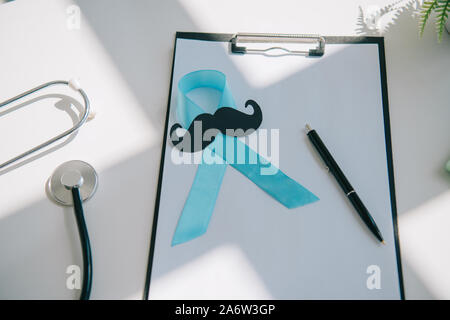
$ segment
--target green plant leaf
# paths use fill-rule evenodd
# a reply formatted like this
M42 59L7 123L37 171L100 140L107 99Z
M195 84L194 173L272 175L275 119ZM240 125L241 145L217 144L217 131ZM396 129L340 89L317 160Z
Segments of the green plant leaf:
M437 0L436 8L435 10L437 14L436 21L436 27L438 35L438 41L441 42L442 40L442 35L444 30L445 24L448 18L448 16L450 9L450 0Z
M433 10L437 5L438 4L438 0L433 0L435 1L424 1L421 12L420 13L419 26L420 32L420 36L423 36L424 29L430 15Z

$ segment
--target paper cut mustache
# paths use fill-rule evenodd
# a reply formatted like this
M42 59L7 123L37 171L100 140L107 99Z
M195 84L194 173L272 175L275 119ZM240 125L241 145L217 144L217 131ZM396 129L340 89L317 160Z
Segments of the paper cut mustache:
M171 141L175 147L184 152L196 152L204 149L213 142L218 133L236 137L248 135L258 129L262 121L262 112L260 106L253 100L247 100L245 107L252 106L253 110L253 114L248 114L229 107L218 108L214 114L204 113L197 116L192 122L187 130L182 136L178 136L176 130L183 127L178 123L174 124L170 130Z

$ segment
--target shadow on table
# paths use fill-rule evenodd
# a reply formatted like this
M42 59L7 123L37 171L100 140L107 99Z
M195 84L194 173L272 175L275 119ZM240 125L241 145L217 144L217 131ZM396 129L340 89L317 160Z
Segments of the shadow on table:
M153 170L157 170L157 164L151 161L153 154L159 151L159 147L155 147L99 173L99 187L93 198L84 204L85 216L91 242L93 258L93 282L91 299L123 299L139 297L144 284L146 264L136 265L136 261L147 261L148 251L132 250L149 241L146 230L151 226L151 216L149 212L156 190L149 195L147 183L154 177L135 170L136 167L149 166ZM45 198L17 211L13 214L0 219L0 257L0 299L79 299L80 290L70 290L66 288L66 281L69 276L66 272L67 267L71 265L82 266L82 256L77 226L72 208L60 206L60 210L54 210L55 203ZM124 193L123 188L130 186L135 188L134 193ZM43 183L42 194L46 190Z
M450 180L444 168L450 154L442 152L442 146L448 146L448 137L444 137L448 129L448 119L438 118L434 114L444 114L448 108L448 103L443 103L450 100L448 92L449 75L446 81L433 81L432 75L436 74L442 80L442 70L450 68L448 56L450 49L449 37L444 34L442 43L438 44L434 26L434 19L430 19L425 29L424 36L419 38L418 10L420 10L420 2L416 0L394 1L379 10L378 24L374 29L374 24L361 7L356 30L359 35L384 36L387 63L390 110L391 120L398 125L391 127L392 135L398 209L400 217L414 208L433 199L448 190ZM408 279L405 292L407 298L434 298L432 294L421 281L414 271L414 266L408 264L407 259L403 259L404 276ZM430 98L429 92L434 92L440 96ZM424 136L433 137L433 142ZM432 77L424 77L425 73ZM400 224L400 239L402 233Z

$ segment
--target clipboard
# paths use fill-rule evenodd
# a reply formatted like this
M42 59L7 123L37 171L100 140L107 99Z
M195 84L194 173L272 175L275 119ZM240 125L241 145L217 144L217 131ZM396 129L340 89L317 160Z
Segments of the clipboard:
M150 247L148 267L144 296L148 299L404 299L397 221L384 47L384 37L324 37L316 35L244 34L176 33L169 97ZM241 108L249 97L259 102L265 114L261 128L279 128L279 168L320 197L319 202L287 211L234 169L227 169L207 232L202 236L177 246L171 246L171 240L195 175L196 166L175 165L171 159L170 127L176 122L177 85L184 74L203 69L216 69L226 75L237 106ZM386 246L381 246L366 229L334 180L326 171L302 130L306 122L316 128L369 209L385 237Z

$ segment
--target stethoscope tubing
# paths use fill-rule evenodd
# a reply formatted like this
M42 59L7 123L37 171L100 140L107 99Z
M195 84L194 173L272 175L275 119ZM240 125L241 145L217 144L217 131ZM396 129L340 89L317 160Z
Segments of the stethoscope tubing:
M87 228L85 220L80 191L78 187L73 187L71 190L73 198L74 211L78 228L81 246L82 250L83 262L83 274L82 287L80 296L80 300L89 300L91 291L92 283L92 274L93 276L92 267L92 256L90 242Z

